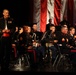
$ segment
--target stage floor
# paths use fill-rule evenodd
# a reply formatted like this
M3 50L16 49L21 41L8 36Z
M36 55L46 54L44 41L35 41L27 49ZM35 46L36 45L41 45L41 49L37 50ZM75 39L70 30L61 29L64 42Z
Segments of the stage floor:
M25 72L76 72L74 70L73 67L66 67L64 68L64 66L58 67L58 70L56 69L56 67L53 67L53 66L50 60L50 62L46 62L46 60L45 59L43 63L40 64L33 65L33 67L31 69L30 64L27 64L23 62L22 63L16 63L17 62L11 61L11 63L10 63L9 71L25 71ZM64 70L64 69L66 69ZM64 68L64 69L63 68Z

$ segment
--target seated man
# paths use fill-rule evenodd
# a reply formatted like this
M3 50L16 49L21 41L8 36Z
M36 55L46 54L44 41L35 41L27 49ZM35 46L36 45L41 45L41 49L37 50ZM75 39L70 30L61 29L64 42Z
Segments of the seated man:
M50 17L49 22L50 23L46 24L46 31L49 30L50 30L50 26L55 24L52 23L52 19Z
M75 28L74 27L70 27L69 32L69 41L70 53L70 59L73 65L73 67L75 70L76 72L76 39Z
M62 26L61 29L60 33L57 34L58 40L58 44L60 48L60 52L63 54L68 54L69 53L69 49L68 44L69 46L68 42L69 42L68 29L66 26Z
M37 23L34 23L32 27L33 31L32 29L32 36L33 48L35 49L38 61L38 62L44 60L41 58L43 58L45 53L45 49L43 45L41 44L41 40L43 33L37 30Z
M69 32L69 45L71 49L72 49L76 48L76 41L75 28L74 27L70 27Z
M57 48L55 47L57 47L56 43L57 45L57 40L56 31L54 30L56 30L54 25L51 25L50 28L50 30L46 31L43 36L42 41L45 41L46 45L48 44L48 53L49 53L51 49L52 51L52 63L53 63L56 57L57 53ZM49 57L49 59L48 62L50 59Z
M20 40L18 41L18 57L22 59L22 56L25 60L26 56L25 55L27 53L27 50L28 48L32 47L32 39L31 38L30 32L28 31L28 26L25 26L25 25L23 26L23 31L22 32L20 32L18 39ZM25 61L26 61L26 60Z

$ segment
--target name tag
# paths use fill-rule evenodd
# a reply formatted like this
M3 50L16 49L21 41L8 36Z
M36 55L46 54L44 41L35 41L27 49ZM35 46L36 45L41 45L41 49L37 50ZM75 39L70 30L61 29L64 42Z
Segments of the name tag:
M13 21L8 21L9 24L13 23L11 22Z

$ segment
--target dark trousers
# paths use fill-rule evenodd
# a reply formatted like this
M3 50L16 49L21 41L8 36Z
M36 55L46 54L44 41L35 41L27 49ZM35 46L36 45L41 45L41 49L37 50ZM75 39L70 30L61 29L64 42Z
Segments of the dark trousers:
M10 60L11 48L11 39L8 37L3 37L1 40L1 48L0 53L1 65L1 71L7 71L9 67Z
M55 46L51 46L50 48L49 46L49 51L52 50L52 62L53 64L55 60L57 55L57 48Z

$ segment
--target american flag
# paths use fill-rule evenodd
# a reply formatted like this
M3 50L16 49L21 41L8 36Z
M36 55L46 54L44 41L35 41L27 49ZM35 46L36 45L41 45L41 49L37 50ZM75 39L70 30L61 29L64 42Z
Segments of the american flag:
M46 24L47 24L49 19L51 18L52 19L52 23L56 26L58 26L61 20L62 21L63 20L63 16L66 16L67 18L67 19L72 26L76 21L75 18L76 20L76 14L75 16L76 10L76 0L36 0L32 1L34 2L33 10L34 8L33 13L33 22L37 22L38 27L38 31L45 32L46 28Z

